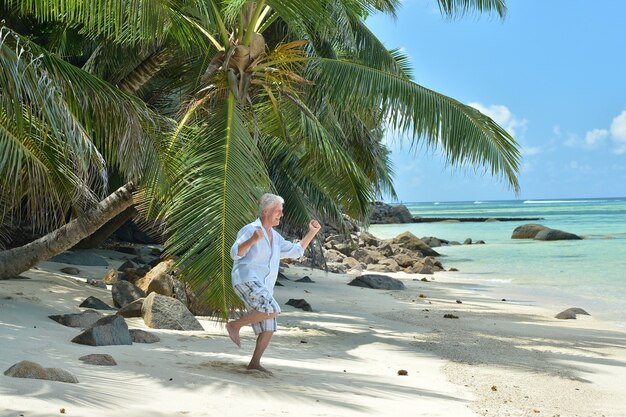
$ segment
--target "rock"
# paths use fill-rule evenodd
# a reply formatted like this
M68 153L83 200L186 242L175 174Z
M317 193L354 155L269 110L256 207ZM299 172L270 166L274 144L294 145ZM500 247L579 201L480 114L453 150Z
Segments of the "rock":
M456 272L460 270L456 269L458 268L452 267L447 271Z
M114 305L119 308L123 307L132 302L140 298L146 297L146 293L131 283L127 281L119 281L113 285L112 290L112 294Z
M145 298L141 298L134 301L119 309L116 314L126 318L138 317L142 317L142 308Z
M174 261L172 259L161 262L149 271L140 279L135 283L138 287L147 293L154 291L162 295L171 296L173 289L173 269ZM150 292L150 286L154 280L156 281L152 288Z
M546 228L546 229L540 231L535 235L534 239L537 240L547 241L564 240L581 240L582 238L574 234L566 232L559 230Z
M102 278L102 282L103 282L107 285L112 285L120 280L119 274L117 270L113 269L112 269Z
M372 208L370 216L370 224L382 224L405 223L412 223L413 218L409 210L403 205L391 205L380 202L376 202L372 204Z
M463 243L465 245L470 245L472 244L472 240L471 238L467 238Z
M462 301L460 300L456 300L457 305L458 304L462 304Z
M312 311L312 307L311 306L306 300L302 299L289 299L286 304L303 310L306 311Z
M142 307L142 316L144 321L149 327L153 328L177 330L196 330L200 331L204 330L202 326L199 322L192 314L179 300L161 295L153 292L147 296Z
M127 254L136 255L138 255L137 249L131 246L119 246L115 248L115 251Z
M188 306L188 299L185 286L181 281L175 278L173 278L173 282L172 297L179 300L183 305Z
M76 251L67 251L53 257L49 261L53 262L69 264L73 265L94 266L108 266L106 259L101 256L97 255L92 252L88 251L74 250Z
M395 290L402 290L407 289L401 280L382 275L370 274L366 274L355 278L348 285L374 289Z
M131 329L130 332L133 343L140 343L149 344L159 342L160 338L155 334L138 329Z
M328 262L326 266L328 271L334 273L340 273L340 274L344 273L348 270L349 266L347 264L335 262Z
M296 282L303 283L316 283L310 277L306 276L300 279L294 281Z
M404 232L391 240L391 243L398 245L400 247L414 251L418 251L426 256L440 256L440 254L435 251L414 235L409 232Z
M80 307L93 309L98 310L114 310L114 308L110 306L103 301L93 296L90 296L84 300L79 306Z
M34 362L24 360L12 366L4 372L4 375L11 377L21 378L46 380L69 383L79 383L78 379L72 374L69 372L59 368L44 368L40 365Z
M381 241L371 234L367 232L364 231L359 233L359 238L365 245L370 246L378 246L380 242Z
M555 318L560 319L576 319L576 315L579 314L588 315L590 314L583 309L581 308L569 308L559 313L555 316Z
M485 241L483 240L478 240L474 243L477 244L485 244Z
M59 269L61 272L72 275L78 275L80 274L80 270L78 268L72 267L67 267Z
M343 262L343 264L348 266L349 269L358 270L362 270L365 268L364 267L359 261L352 257L346 257Z
M55 315L47 316L51 319L61 324L69 327L80 328L88 328L95 324L101 317L102 319L102 314L93 310L87 310L81 313L77 313L60 315Z
M453 314L444 314L443 318L454 319L458 319L459 317Z
M324 257L327 262L335 263L339 263L343 262L343 259L347 256L338 251L333 249L329 249L324 252Z
M151 269L147 266L143 266L135 268L128 268L124 269L125 279L130 282L134 284L144 278L145 276Z
M430 236L432 237L422 237L421 240L427 245L432 248L435 247L439 247L450 244L449 243L449 242L445 240L434 237Z
M130 268L137 268L137 265L133 262L129 260L128 260L123 263L122 263L118 269L118 271L123 272L127 269Z
M89 278L86 280L86 284L90 285L91 286L99 288L106 289L107 287L105 283L101 281Z
M282 272L278 272L277 280L288 280L290 279L286 277Z
M116 315L104 316L91 327L71 340L74 343L95 346L118 345L131 345L132 343L128 327L123 317Z
M511 239L532 239L542 230L546 229L546 227L542 225L538 224L525 224L515 228L512 234Z
M376 249L376 253L377 252L385 257L390 257L394 255L394 250L391 244L387 243L383 243Z
M111 355L105 354L90 354L80 357L79 360L88 364L102 366L113 366L118 365L114 359Z
M409 255L403 253L399 253L399 254L393 256L393 258L396 262L397 264L403 268L412 267L415 262L416 260L417 259Z
M379 265L383 265L387 267L390 272L395 272L400 270L400 267L397 262L393 259L384 259L379 261Z

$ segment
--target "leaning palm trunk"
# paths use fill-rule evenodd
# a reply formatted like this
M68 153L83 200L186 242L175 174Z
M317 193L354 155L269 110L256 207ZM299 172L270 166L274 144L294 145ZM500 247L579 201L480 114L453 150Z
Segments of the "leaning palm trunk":
M26 245L0 252L0 279L7 279L17 275L29 269L36 264L62 252L74 246L80 241L98 230L101 226L133 204L133 192L135 188L133 183L129 182L100 202L97 206L58 229Z

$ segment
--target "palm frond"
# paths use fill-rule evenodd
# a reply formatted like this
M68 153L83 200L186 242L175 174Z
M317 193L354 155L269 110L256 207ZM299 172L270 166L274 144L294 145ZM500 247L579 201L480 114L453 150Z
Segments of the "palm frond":
M271 188L259 150L254 146L240 110L232 94L221 106L211 111L197 110L198 117L179 129L177 144L179 157L172 170L178 177L172 187L171 196L163 211L168 227L169 237L166 244L168 254L180 254L180 261L185 267L181 273L184 280L191 285L203 300L225 318L233 306L240 306L240 301L231 289L230 274L232 263L229 252L239 229L256 217L256 203L261 194Z
M354 63L337 60L320 59L315 62L315 72L316 94L319 98L328 97L338 106L349 106L358 114L360 109L379 109L395 130L412 134L412 144L424 141L427 146L434 148L441 146L449 163L454 166L469 164L473 166L483 166L490 170L492 175L504 177L515 191L520 190L516 175L519 169L520 156L515 139L491 119L473 108L448 97L423 87L401 77Z
M452 17L456 16L461 17L471 12L482 13L494 13L503 18L507 12L507 8L504 0L438 0L438 3L441 13L448 17Z

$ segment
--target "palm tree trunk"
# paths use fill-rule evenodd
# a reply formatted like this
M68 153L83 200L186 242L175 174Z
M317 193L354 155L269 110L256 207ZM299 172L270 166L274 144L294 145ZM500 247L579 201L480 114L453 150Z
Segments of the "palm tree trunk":
M99 247L105 242L107 238L117 231L123 224L130 220L138 214L138 212L134 206L131 206L113 218L101 227L95 232L75 245L72 249L91 249Z
M0 252L0 279L7 279L17 275L29 269L36 264L60 253L72 247L86 237L98 230L101 226L133 204L133 192L135 188L133 183L129 182L103 200L93 209L85 213L58 229L34 241L23 246Z

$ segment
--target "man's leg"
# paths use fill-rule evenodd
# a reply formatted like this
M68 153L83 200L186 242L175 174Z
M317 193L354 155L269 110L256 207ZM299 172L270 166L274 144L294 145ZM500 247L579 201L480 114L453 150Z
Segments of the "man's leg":
M265 313L254 310L240 318L236 320L231 321L227 323L226 328L231 339L238 347L241 347L240 342L239 332L242 327L249 324L256 323L269 319L274 318L280 314L278 312L272 313ZM258 339L257 341L257 348L258 346ZM267 344L264 346L267 347ZM270 337L271 340L271 334Z
M261 366L260 361L263 354L269 344L274 332L272 331L264 331L259 334L257 338L255 350L252 357L247 369L252 370L257 370L270 373L267 369Z

